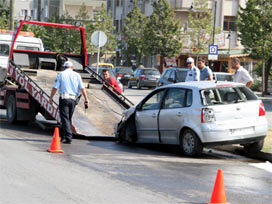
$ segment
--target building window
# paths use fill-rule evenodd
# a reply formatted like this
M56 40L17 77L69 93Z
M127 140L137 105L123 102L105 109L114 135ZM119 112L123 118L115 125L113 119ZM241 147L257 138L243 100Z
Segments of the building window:
M231 30L232 31L236 31L236 27L235 23L236 17L234 16L224 16L224 23L223 30L227 31Z
M21 16L28 16L28 10L24 9L21 9Z
M34 17L34 10L31 10L31 17Z

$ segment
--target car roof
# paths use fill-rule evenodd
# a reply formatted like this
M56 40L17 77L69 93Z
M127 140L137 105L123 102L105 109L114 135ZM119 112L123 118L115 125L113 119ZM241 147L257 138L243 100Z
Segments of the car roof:
M167 70L186 70L187 72L188 68L180 67L171 67L166 69Z
M191 88L203 89L212 88L221 87L238 86L245 86L244 84L240 83L225 81L217 81L219 82L211 81L191 81L189 82L183 82L170 84L162 87L174 87Z
M232 73L222 72L213 72L213 74L217 74L226 75L234 75Z

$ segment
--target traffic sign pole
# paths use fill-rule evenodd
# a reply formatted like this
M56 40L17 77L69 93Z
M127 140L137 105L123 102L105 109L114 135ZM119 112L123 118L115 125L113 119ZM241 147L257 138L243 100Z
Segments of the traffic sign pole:
M97 50L98 48L97 55L97 65L96 70L97 74L99 74L99 70L98 72L99 67L99 63L100 59L99 60L100 52L100 45L99 47L100 41L100 32L98 32L97 39L98 43Z

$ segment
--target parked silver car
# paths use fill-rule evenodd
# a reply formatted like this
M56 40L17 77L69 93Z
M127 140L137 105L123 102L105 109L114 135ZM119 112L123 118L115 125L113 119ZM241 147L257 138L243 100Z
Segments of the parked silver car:
M200 154L204 146L209 146L227 144L242 144L247 151L254 152L260 151L263 147L264 139L267 134L267 121L265 115L265 110L262 101L249 89L242 84L231 82L224 82L203 81L199 82L186 82L173 84L157 88L148 94L138 105L124 111L124 117L115 128L115 135L118 141L122 141L142 143L155 143L179 145L185 154L190 156Z

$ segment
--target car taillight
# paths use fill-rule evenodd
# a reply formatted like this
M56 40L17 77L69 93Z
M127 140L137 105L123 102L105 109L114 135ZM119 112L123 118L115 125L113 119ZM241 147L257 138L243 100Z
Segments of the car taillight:
M141 75L140 78L141 79L145 79L147 77L145 75Z
M261 102L259 106L259 116L264 116L265 114L265 109L263 103Z
M116 74L116 77L122 77L124 75L122 74Z
M216 121L215 117L214 110L210 108L202 108L201 117L201 122L203 123L208 122L212 122Z

